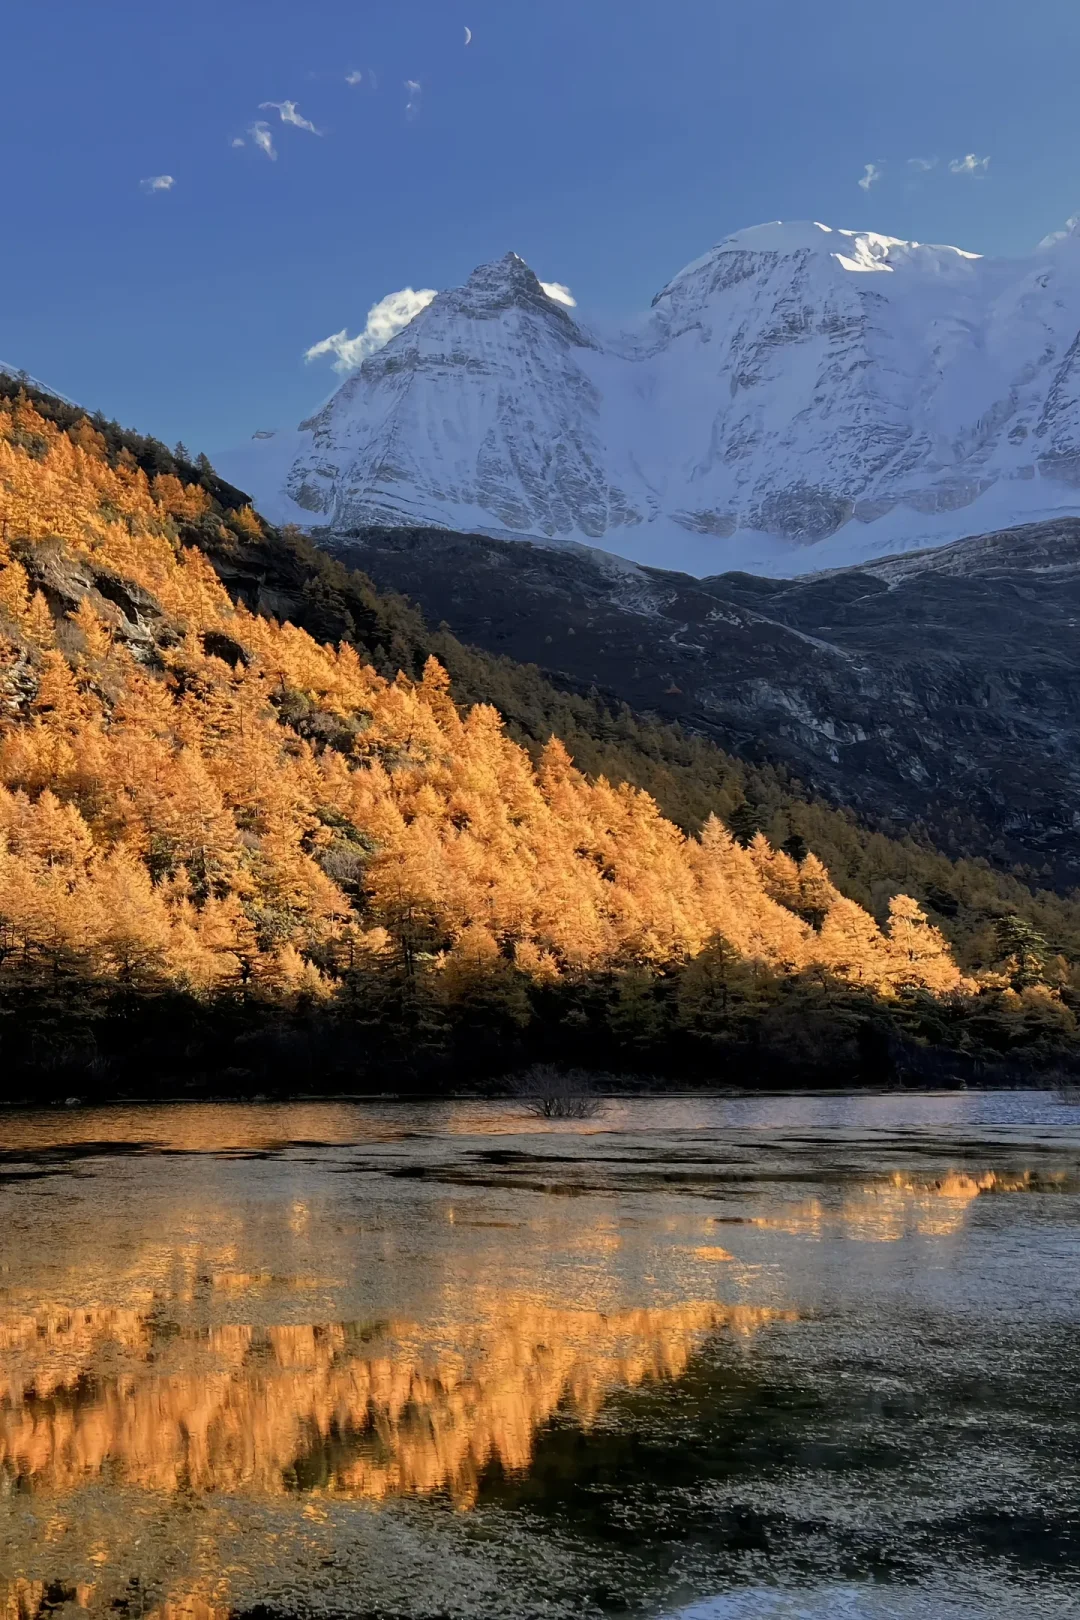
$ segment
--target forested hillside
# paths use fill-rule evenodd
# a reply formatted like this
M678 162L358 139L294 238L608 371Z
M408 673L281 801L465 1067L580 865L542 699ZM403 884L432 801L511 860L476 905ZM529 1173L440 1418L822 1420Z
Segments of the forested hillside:
M767 760L892 837L919 825L923 839L956 859L971 853L1033 884L1064 893L1080 885L1080 646L1080 520L1047 523L861 568L785 581L730 574L700 580L668 571L616 566L599 551L416 528L375 528L319 534L319 546L370 577L378 589L406 593L432 624L445 620L459 639L488 652L530 662L563 686L676 723L746 759Z
M899 1063L918 1073L928 1043L974 1058L1069 1059L1077 908L970 863L952 864L915 844L887 840L804 798L774 772L746 768L708 745L556 691L530 670L471 653L292 536L276 536L213 471L63 406L7 392L0 406L0 1047L9 1074L103 1086L230 1073L238 1086L278 1071L301 1084L307 1062L327 1085L495 1071L532 1055L714 1078L889 1076ZM954 947L902 886L910 876L953 931Z

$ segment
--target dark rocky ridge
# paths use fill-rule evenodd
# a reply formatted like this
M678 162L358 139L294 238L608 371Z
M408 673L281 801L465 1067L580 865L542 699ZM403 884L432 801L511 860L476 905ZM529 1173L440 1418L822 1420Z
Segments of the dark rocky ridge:
M579 546L552 547L423 529L365 529L326 537L327 549L376 583L409 595L431 621L442 621L463 641L531 663L570 689L598 688L640 711L678 720L738 753L786 764L818 792L890 827L921 822L944 849L1031 867L1060 887L1080 880L1080 520L1070 519L969 539L944 548L791 581L728 573L704 579L631 565Z

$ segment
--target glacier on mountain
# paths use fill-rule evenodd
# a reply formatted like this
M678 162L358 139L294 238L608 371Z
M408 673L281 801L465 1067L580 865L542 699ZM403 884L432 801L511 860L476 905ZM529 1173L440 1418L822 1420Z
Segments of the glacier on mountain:
M1001 259L808 222L757 226L731 235L677 274L656 296L649 311L619 331L602 330L545 288L516 254L479 267L462 287L441 292L294 431L261 433L245 447L214 458L221 473L250 491L269 518L312 526L419 525L590 545L632 560L703 575L739 568L784 576L837 566L1080 509L1080 226L1052 234L1026 259Z

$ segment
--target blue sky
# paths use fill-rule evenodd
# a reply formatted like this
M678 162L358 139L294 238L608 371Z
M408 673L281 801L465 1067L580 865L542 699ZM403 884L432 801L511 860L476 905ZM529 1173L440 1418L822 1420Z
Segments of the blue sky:
M673 272L731 230L773 218L808 218L994 253L1021 253L1080 208L1080 7L1072 0L816 0L529 0L180 0L167 7L134 0L51 0L47 6L3 3L5 248L0 264L0 356L130 425L213 452L265 426L292 424L334 386L328 361L304 365L304 350L338 329L361 330L369 305L396 288L455 285L478 263L516 248L543 278L568 283L583 310L608 318L640 309ZM322 133L315 135L260 104L289 102ZM261 119L278 155L272 162L249 132ZM968 154L989 162L970 173L951 170ZM167 174L173 186L150 192L139 183ZM881 174L865 189L867 163Z

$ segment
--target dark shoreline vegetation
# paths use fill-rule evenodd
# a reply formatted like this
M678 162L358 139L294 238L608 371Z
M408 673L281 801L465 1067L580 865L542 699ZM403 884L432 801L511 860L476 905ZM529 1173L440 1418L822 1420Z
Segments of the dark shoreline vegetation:
M447 1030L442 1045L418 1049L405 1029L325 1016L283 1018L264 1009L221 1008L151 997L73 1027L54 1021L44 1042L31 1040L20 1054L12 1036L10 1003L4 1006L6 1057L3 1106L199 1100L433 1100L443 1097L505 1099L532 1111L521 1080L539 1057L555 1068L588 1076L587 1096L604 1097L732 1093L984 1089L1039 1089L1068 1083L1079 1072L1067 1055L1048 1060L980 1055L900 1035L868 1007L865 1022L840 1027L840 1042L832 1045L832 1022L813 1029L821 1044L817 1054L805 1052L813 1036L800 1025L807 1009L797 1008L789 1047L770 1045L769 1030L718 1045L682 1038L627 1048L600 1019L592 1032L553 1016L544 1036L528 1040L484 1021Z
M591 694L562 692L532 668L469 649L293 532L270 529L211 466L0 378L0 975L0 1058L8 1100L146 1096L148 1075L168 1094L483 1091L536 1061L688 1086L809 1087L1042 1083L1080 1071L1080 896L1033 889L1033 870L998 871L974 848L961 860L941 855L920 829L876 829L808 794L779 767L737 759L709 743Z

